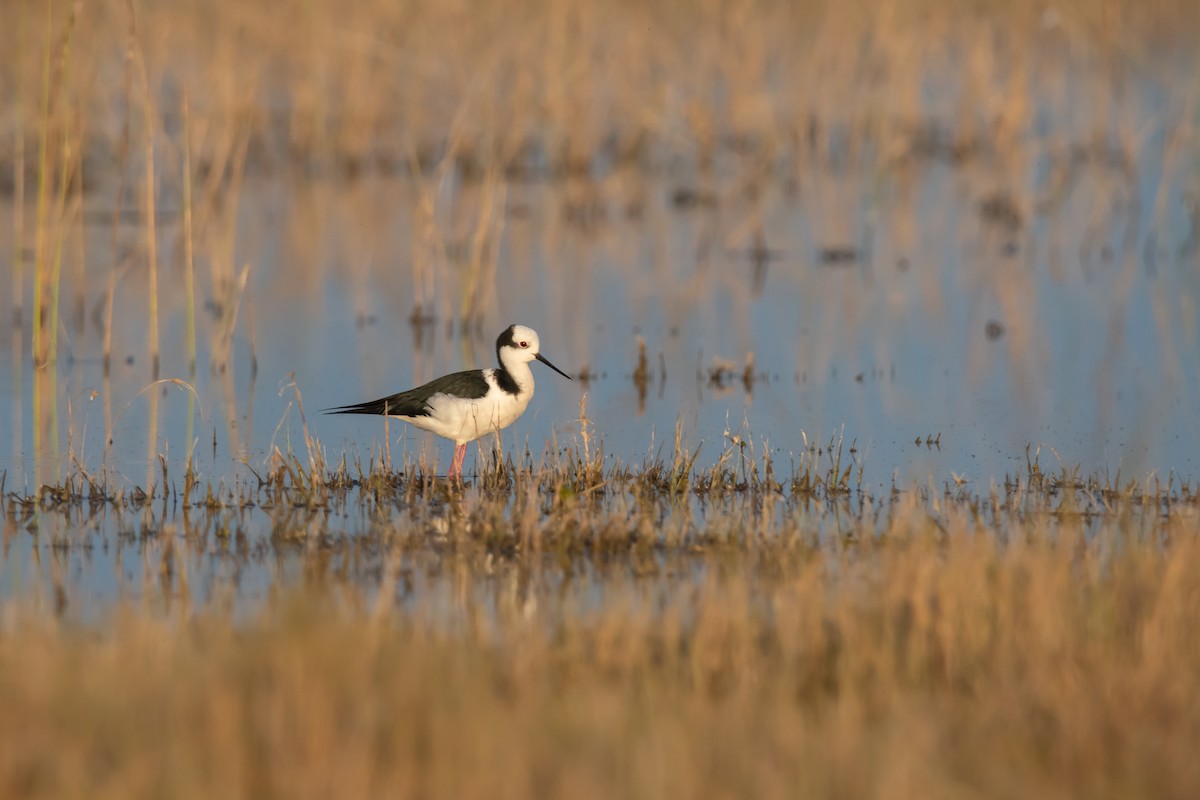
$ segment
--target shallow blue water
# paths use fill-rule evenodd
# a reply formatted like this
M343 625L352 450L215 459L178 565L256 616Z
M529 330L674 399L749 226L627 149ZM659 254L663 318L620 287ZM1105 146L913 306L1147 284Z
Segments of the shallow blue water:
M445 180L371 175L352 181L307 178L286 170L249 179L233 210L211 215L197 244L198 370L187 367L180 221L165 196L160 228L161 382L155 384L147 351L146 268L137 218L113 232L105 222L112 200L101 185L85 197L86 224L66 241L59 360L35 371L30 358L31 278L25 274L22 325L0 327L0 464L7 492L28 493L82 471L125 489L161 484L161 456L176 490L191 450L203 483L232 485L266 469L273 449L305 454L304 421L334 464L344 453L367 460L385 448L382 420L320 416L318 409L379 397L458 369L493 365L495 334L512 321L538 329L546 356L572 375L586 367L593 378L569 382L534 364L538 390L527 413L503 435L505 448L535 454L580 443L579 403L586 392L591 435L617 460L635 463L672 450L677 421L700 467L717 462L736 434L769 451L784 476L812 445L843 436L862 462L865 488L944 484L956 477L977 490L1026 470L1027 445L1051 471L1061 465L1124 479L1200 477L1200 173L1195 156L1177 147L1171 85L1147 79L1112 118L1094 118L1046 93L1017 144L958 162L919 154L896 157L885 141L847 142L837 125L812 147L798 146L763 163L729 150L706 170L667 152L654 170L598 164L593 176L486 187L451 171ZM63 568L103 597L117 594L144 569L116 563L112 550L77 551ZM392 459L427 457L445 471L452 447L396 422L390 426ZM9 531L6 572L41 575L46 539L14 546ZM103 298L114 263L117 271L112 372L102 371ZM8 225L0 227L0 286L12 287L15 243ZM266 592L272 571L260 563L237 574L240 593ZM70 524L111 535L145 524L101 515ZM235 562L215 547L202 571L215 586ZM479 331L464 335L457 324L473 290ZM641 387L633 379L640 336L646 345L650 380ZM419 328L408 321L417 304L437 320ZM11 319L16 302L0 293L0 314ZM227 369L215 366L230 329ZM1124 135L1131 119L1141 124L1136 140ZM0 199L0 218L12 219L12 205ZM247 266L245 291L230 290Z
M64 353L51 375L30 365L28 331L6 329L0 415L6 425L8 489L30 491L77 463L143 485L152 454L167 453L175 473L191 443L207 476L232 476L241 460L261 467L271 447L297 447L302 426L289 376L294 374L312 432L332 456L384 446L380 420L322 417L317 409L381 396L453 370L493 364L495 334L511 320L538 328L546 355L571 374L586 366L597 377L571 383L537 366L537 394L526 415L504 434L505 445L541 452L556 438L561 446L578 443L580 397L588 395L587 415L609 454L634 462L672 444L676 420L682 420L687 445L704 444L700 464L716 461L728 430L764 442L785 463L812 442L843 434L855 443L873 482L944 480L952 471L984 482L1024 468L1025 444L1045 445L1085 471L1195 475L1199 409L1196 311L1200 294L1190 220L1181 216L1192 175L1142 176L1143 209L1154 208L1153 192L1166 191L1165 212L1135 222L1134 233L1101 256L1090 243L1089 223L1072 220L1071 201L1056 219L1039 217L1017 236L1016 254L1003 255L973 208L955 205L956 176L936 166L918 184L927 209L916 221L926 242L906 246L897 231L911 210L885 195L873 213L885 221L871 232L870 261L833 266L820 263L805 232L813 226L806 203L781 199L763 216L765 241L776 254L756 291L750 261L737 247L712 244L724 223L718 210L676 211L664 197L647 221L616 221L592 237L555 223L558 188L535 187L511 191L550 219L509 221L487 289L481 333L466 337L440 321L426 328L420 344L408 319L415 295L407 247L396 245L356 266L337 256L340 220L315 236L317 251L294 263L292 197L312 191L336 205L343 190L335 186L255 185L242 203L251 209L283 205L246 238L250 276L224 374L210 369L213 328L201 307L200 367L194 377L186 371L177 273L165 281L161 377L187 381L154 386L145 348L144 286L128 275L119 285L114 371L104 378L98 326L63 324ZM393 451L424 451L446 464L450 447L397 423L391 426ZM645 340L651 377L642 398L633 379L639 335ZM403 180L373 189L401 217ZM34 436L34 388L39 392L41 432ZM710 374L722 358L732 371L716 382ZM113 445L105 460L106 397ZM1122 220L1106 213L1100 227L1117 228ZM42 447L41 476L35 466L34 439ZM752 353L754 383L741 380ZM438 302L450 308L449 289L438 289ZM652 183L647 191L665 196L668 187ZM940 448L923 444L940 433ZM379 229L376 238L404 237Z

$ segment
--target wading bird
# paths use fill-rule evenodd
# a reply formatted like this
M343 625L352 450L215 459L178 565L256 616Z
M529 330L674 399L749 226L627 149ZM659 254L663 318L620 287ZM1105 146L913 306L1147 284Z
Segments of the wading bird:
M461 468L468 443L509 426L524 412L534 394L534 378L528 362L536 359L570 380L570 376L560 370L541 355L538 333L523 325L511 325L497 338L496 347L500 367L464 371L442 376L416 388L376 400L328 409L328 414L376 414L394 417L455 442L455 454L449 477L461 479Z

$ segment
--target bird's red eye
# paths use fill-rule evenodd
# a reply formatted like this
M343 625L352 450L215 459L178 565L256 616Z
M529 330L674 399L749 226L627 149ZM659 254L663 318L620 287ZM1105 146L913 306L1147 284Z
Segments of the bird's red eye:
M521 348L528 348L528 345L529 346L527 341L522 341L518 343Z

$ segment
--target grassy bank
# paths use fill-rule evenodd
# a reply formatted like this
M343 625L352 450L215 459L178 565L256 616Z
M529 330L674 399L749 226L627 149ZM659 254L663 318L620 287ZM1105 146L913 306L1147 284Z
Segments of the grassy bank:
M1200 785L1200 642L1193 623L1200 603L1200 554L1194 510L1179 510L1139 538L1107 525L1089 539L1068 519L1054 531L1034 518L1002 537L975 527L966 512L898 514L882 536L763 540L708 552L702 582L678 591L654 591L655 560L604 569L594 579L604 603L589 609L557 602L546 571L531 553L500 561L465 549L443 564L459 586L494 585L494 599L484 604L464 589L448 609L426 602L391 604L404 571L388 567L377 596L328 575L279 592L263 611L237 625L217 611L163 615L127 604L98 626L80 628L19 602L4 608L0 648L0 794L12 797L578 797L1194 797ZM546 582L535 603L519 587Z

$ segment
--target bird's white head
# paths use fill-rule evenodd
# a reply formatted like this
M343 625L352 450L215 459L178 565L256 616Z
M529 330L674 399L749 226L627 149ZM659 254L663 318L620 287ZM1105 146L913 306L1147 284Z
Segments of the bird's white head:
M500 336L497 341L497 355L502 362L526 363L535 359L540 350L540 342L537 332L530 328L522 325L510 325Z
M526 364L535 359L542 362L561 375L570 379L568 375L557 368L540 354L540 342L537 332L528 327L514 324L510 326L501 333L496 342L498 360L507 370L519 364Z

